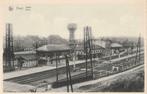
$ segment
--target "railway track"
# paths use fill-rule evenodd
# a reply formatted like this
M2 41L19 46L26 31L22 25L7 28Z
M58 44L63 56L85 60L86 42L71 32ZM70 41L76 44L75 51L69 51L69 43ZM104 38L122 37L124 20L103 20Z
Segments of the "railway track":
M18 77L6 80L4 81L10 81L22 84L30 84L32 82L40 80L45 79L51 76L48 72L48 71L40 73L35 74L37 73L29 75L20 77Z
M14 78L5 80L6 81L10 81L22 84L33 84L31 83L35 82L45 79L50 79L53 75L48 72L50 71L44 71L46 72L37 73L25 76L19 77ZM128 64L125 60L129 58L123 58L125 59L123 60L119 60L112 63L105 64L101 64L101 66L99 66L99 63L94 69L98 72L95 72L95 77L98 78L105 76L109 75L111 74L104 73L104 74L103 76L97 75L99 74L98 71L101 70L105 70L106 72L111 70L111 66L112 68L113 64L117 64L119 63L120 65L124 65L124 66ZM73 83L77 83L78 81L78 79L83 79L80 77L83 77L84 79L85 72L82 72L78 74L72 76L72 79L75 79ZM66 80L65 78L61 78L63 79L59 80L59 82L64 83L65 83ZM53 80L53 84L56 84L55 80L54 82ZM56 87L58 86L54 85L52 86ZM133 57L135 56L131 57L130 58L135 58ZM89 77L91 76L90 74ZM63 84L65 85L67 84Z

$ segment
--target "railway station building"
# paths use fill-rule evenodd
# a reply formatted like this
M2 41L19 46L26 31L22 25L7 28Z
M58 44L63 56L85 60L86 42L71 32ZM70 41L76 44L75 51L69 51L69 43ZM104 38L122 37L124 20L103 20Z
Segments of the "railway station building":
M24 51L16 52L14 53L15 57L14 64L16 69L18 66L19 68L20 62L21 59L23 62L22 67L25 68L35 67L37 64L36 59L37 61L36 55L36 51L32 50L34 51Z
M57 61L55 60L58 59L60 63L61 62L65 60L65 55L69 55L70 53L70 47L68 45L60 44L47 44L49 45L45 45L41 47L39 47L36 51L38 62L38 64L43 64L41 63L48 64L46 63L53 64Z

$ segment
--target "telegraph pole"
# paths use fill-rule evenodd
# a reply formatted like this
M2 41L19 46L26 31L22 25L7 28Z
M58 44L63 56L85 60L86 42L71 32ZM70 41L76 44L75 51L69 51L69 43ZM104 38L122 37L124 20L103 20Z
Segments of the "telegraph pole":
M58 85L58 59L59 59L56 51L55 55L56 63L56 81Z
M87 26L85 27L84 28L84 51L86 55L85 57L86 63L86 79L87 77L87 72L88 66L87 62L88 58L90 58L91 72L93 78L93 70L92 57L92 32L91 34L92 30L91 32L91 27Z
M86 41L87 43L87 38L86 27L84 27L84 50L85 54L86 66L86 79L87 77L87 58L88 60L87 55L87 45Z
M138 46L139 50L139 62L140 64L141 56L141 36L139 34L139 40L138 38L139 42L138 45L139 47Z
M65 55L66 61L66 70L67 82L67 92L69 92L69 84L71 88L71 92L73 92L72 80L71 76L69 63L68 57L69 56Z
M90 53L90 57L91 67L92 79L93 77L93 65L92 61L93 55L92 50L93 46L92 43L92 31L90 26L89 31L89 37L90 41L89 43Z
M136 46L137 46L136 57L135 57L135 64L137 64L137 57L139 61L138 62L140 62L140 35L139 34L138 41L137 41L137 45ZM139 58L138 57L139 57Z

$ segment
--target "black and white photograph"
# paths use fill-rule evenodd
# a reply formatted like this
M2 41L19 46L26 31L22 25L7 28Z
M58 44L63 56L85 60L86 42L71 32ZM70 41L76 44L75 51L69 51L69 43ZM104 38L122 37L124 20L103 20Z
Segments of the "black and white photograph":
M98 2L92 4L88 3L84 4L79 3L51 4L37 4L15 4L11 3L4 7L5 14L4 25L4 29L2 37L2 52L1 50L2 57L1 66L3 67L2 71L3 79L2 78L3 86L3 93L22 93L39 92L43 93L50 92L48 93L73 92L83 93L92 92L123 92L121 93L130 92L139 92L144 93L145 91L145 31L145 15L144 9L145 5L143 2L146 0L107 0L98 0Z

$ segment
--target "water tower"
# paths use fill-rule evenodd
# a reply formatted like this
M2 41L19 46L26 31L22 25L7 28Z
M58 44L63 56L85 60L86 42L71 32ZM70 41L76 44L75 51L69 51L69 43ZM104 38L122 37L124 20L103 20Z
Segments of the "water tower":
M72 47L74 46L75 42L75 35L74 35L76 28L77 30L77 25L74 23L70 23L70 25L69 23L67 27L69 31L69 46Z

